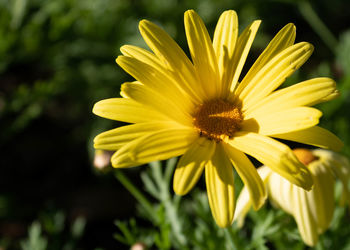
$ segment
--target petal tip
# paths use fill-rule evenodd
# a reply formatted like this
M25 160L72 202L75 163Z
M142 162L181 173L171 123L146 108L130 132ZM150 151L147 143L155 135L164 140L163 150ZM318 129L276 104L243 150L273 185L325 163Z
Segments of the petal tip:
M307 42L302 42L304 47L304 51L310 53L310 54L314 51L314 47L311 43Z
M117 163L116 163L113 161L111 161L111 164L113 168L121 168L119 167L118 167Z
M150 21L146 19L142 19L139 23L139 26L138 27L140 32L143 37L146 31L147 33L147 30L151 28L151 26L154 26L154 24Z
M174 182L173 185L173 189L176 195L181 196L183 196L187 194L189 192L186 189L179 185Z
M124 56L126 54L128 49L130 45L123 45L120 47L120 51Z
M289 23L285 26L288 27L290 30L291 28L294 32L296 29L296 25L295 27L294 23Z
M226 228L231 226L234 220L232 219L234 218L226 218L228 217L222 218L215 218L214 216L214 219L216 223L218 226L218 227L222 228Z
M195 13L197 13L192 9L190 9L184 12L186 13L183 14L187 15L191 15Z
M234 10L227 10L223 12L226 13L233 15L237 15L236 11Z
M258 20L260 19L256 20L253 22L255 25L260 25L262 21L263 20Z
M124 56L123 55L119 55L115 60L116 63L120 66L122 62Z
M151 22L146 19L142 19L139 23L139 28L144 28L142 27L146 26L151 23Z
M252 202L253 209L256 211L258 210L264 205L267 198L267 195L266 188L264 194L260 196L258 200Z
M187 22L187 20L192 20L191 22L195 21L192 19L195 19L200 18L198 14L192 9L188 10L184 13L184 15L185 25Z
M103 101L104 100L102 100L97 102L93 105L92 112L92 113L98 116L101 116L101 111L100 113L101 109L101 105Z

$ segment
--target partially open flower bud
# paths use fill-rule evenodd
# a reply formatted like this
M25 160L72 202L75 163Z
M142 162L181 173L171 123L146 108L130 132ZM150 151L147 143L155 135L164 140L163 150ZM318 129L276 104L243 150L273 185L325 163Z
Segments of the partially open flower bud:
M105 168L110 165L110 159L112 155L112 152L103 150L95 150L94 162L93 163L94 167L100 170L104 169Z
M311 150L303 148L297 148L293 150L293 152L297 157L300 162L307 166L307 165L316 160L317 160L317 157L313 154Z
M138 242L134 243L131 247L131 250L145 250L147 249L146 245L142 242Z
M342 200L349 202L350 198L348 183L350 179L350 165L348 159L329 150L319 149L310 150L301 148L292 150L297 157L310 171L314 184L312 190L308 191L293 184L278 174L272 171L267 166L259 167L258 172L266 185L268 192L268 196L272 204L280 208L293 216L296 222L301 236L306 245L313 246L317 243L320 234L328 229L334 213L334 196L335 176L343 183L343 195ZM251 206L251 201L246 187L244 187L237 201L237 207L234 219L238 221L238 225L242 227L244 218Z

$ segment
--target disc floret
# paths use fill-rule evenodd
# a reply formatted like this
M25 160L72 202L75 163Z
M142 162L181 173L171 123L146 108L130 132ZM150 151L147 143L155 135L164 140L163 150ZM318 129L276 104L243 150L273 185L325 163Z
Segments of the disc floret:
M226 137L232 138L237 131L238 131L243 120L243 117L239 107L225 100L219 99L213 99L198 106L195 111L193 115L193 124L194 126L201 136L205 136L209 139L214 140L218 142L222 141Z

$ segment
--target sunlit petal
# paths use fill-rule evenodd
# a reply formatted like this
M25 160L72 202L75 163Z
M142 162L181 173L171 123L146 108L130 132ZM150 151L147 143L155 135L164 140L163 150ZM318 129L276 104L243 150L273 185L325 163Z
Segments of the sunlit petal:
M323 148L331 149L337 151L339 151L343 146L343 144L341 140L335 135L329 131L320 127L316 126L302 130L285 133L279 134L274 134L273 137L298 142L315 146Z
M113 167L120 168L131 167L141 165L149 162L166 159L181 155L186 152L198 137L194 130L182 128L183 129L166 129L148 134L130 142L122 147L113 155L111 160Z
M282 111L271 113L266 114L262 113L244 121L242 124L242 131L252 131L257 132L264 135L271 135L291 132L305 129L316 125L319 123L319 119L322 115L322 112L314 108L306 107L296 107L294 108L286 109Z
M220 82L218 65L216 57L210 37L206 28L202 20L197 13L192 10L185 11L185 16L184 20L187 40L191 55L194 66L200 79L200 82L205 91L207 98L213 98L218 92L219 80Z
M151 122L139 123L121 127L114 129L101 133L94 138L94 146L96 149L113 150L118 150L124 145L136 139L159 130L167 129L172 128L181 128L182 126L174 122L168 121L155 121Z
M268 95L283 83L285 79L291 75L295 71L309 58L313 51L313 47L310 43L302 42L287 48L278 54L272 59L256 74L250 80L249 78L249 83L245 83L243 78L242 83L244 87L240 92L238 89L236 93L237 97L237 101L242 101L242 110L246 110L250 108L255 103Z
M94 105L93 109L93 113L99 116L109 119L115 120L132 123L145 122L157 120L168 120L170 119L155 110L150 109L139 103L131 99L123 98L111 98L109 99L101 100Z
M292 152L289 147L284 144L265 136L260 135L255 133L250 133L240 132L231 140L229 140L229 144L238 149L252 156L273 170L293 183L307 190L311 189L312 184L313 184L311 176L307 168L297 160L295 156Z

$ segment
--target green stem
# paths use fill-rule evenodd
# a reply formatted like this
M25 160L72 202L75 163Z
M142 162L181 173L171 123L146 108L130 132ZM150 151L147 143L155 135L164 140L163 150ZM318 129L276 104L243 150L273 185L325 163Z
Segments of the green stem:
M173 201L169 199L165 200L164 199L163 203L165 207L167 216L173 231L175 237L182 246L186 245L187 241L185 236L183 233L182 228L182 223L179 219L178 211L177 210Z
M186 238L182 231L182 224L179 218L178 211L175 203L171 198L171 194L169 193L171 178L171 174L175 168L176 158L173 158L167 161L166 168L163 175L161 164L152 163L152 175L159 189L159 196L160 200L165 207L165 211L175 237L178 242L182 245L186 245Z
M121 170L115 170L115 176L122 184L136 199L144 208L152 220L156 223L158 223L158 219L154 210L151 204L147 199L137 188L127 177Z
M314 30L321 38L333 53L336 53L336 49L338 42L334 35L333 35L327 27L322 21L314 10L311 5L308 1L300 1L298 4L299 10L301 14L304 18Z
M237 250L237 248L235 242L235 241L232 236L232 231L231 233L230 228L225 228L223 229L224 231L225 236L228 240L228 242L230 246L229 245L229 249L236 250Z

